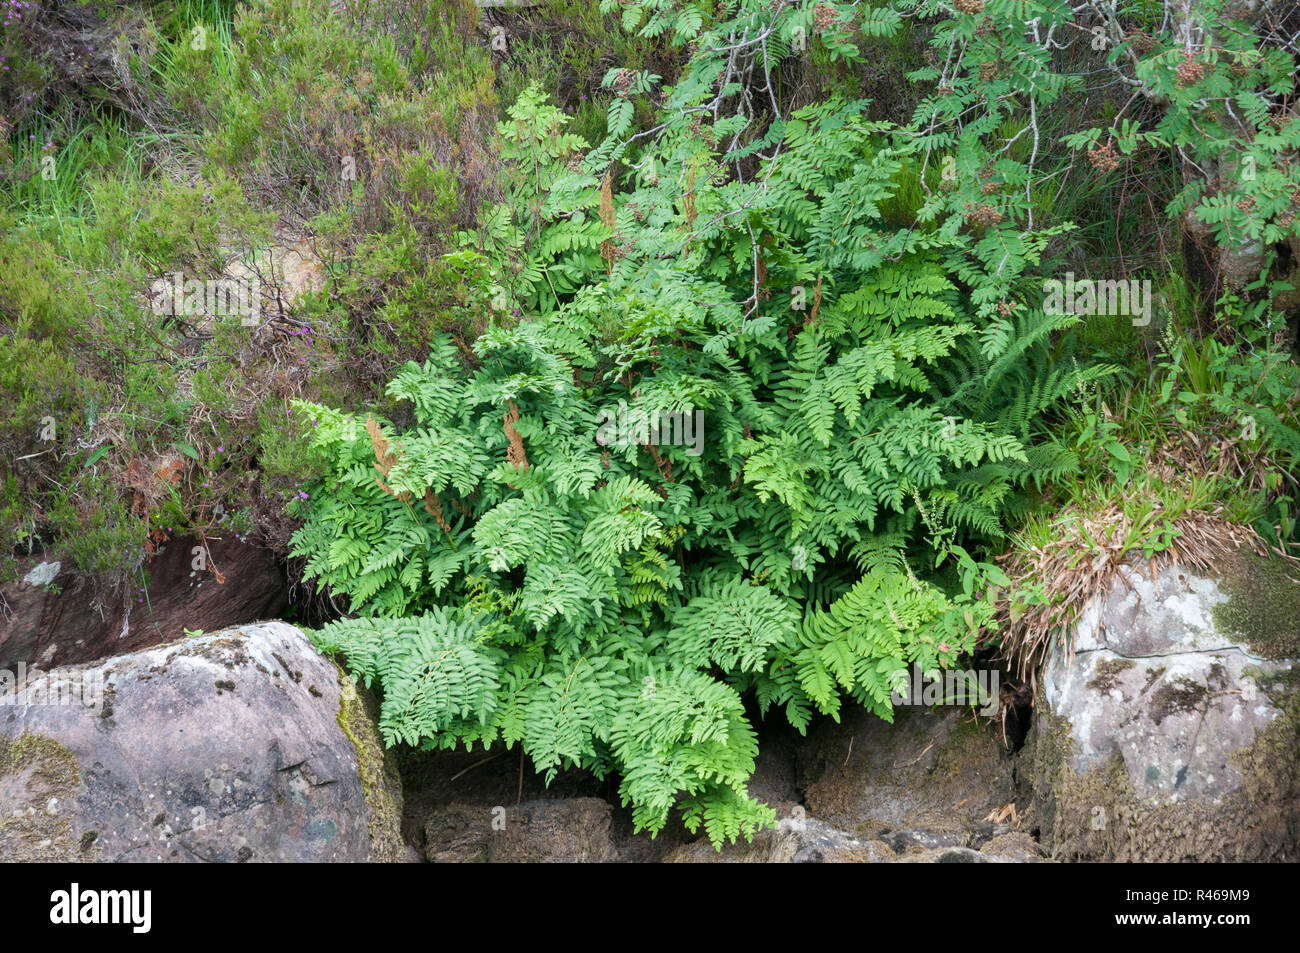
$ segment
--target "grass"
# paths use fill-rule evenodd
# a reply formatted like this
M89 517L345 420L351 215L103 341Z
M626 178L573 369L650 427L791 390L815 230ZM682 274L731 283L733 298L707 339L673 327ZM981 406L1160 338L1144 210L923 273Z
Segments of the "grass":
M1022 680L1030 679L1058 639L1069 649L1066 634L1088 602L1117 583L1123 564L1145 563L1153 575L1160 567L1175 564L1213 574L1218 563L1241 549L1300 565L1294 512L1300 427L1297 367L1286 352L1258 332L1249 351L1197 336L1192 312L1197 304L1175 274L1164 285L1170 307L1150 361L1063 413L1053 430L1052 441L1077 453L1081 466L1075 477L1052 486L1013 534L1001 559L1012 583L999 602L997 632L989 637ZM1270 420L1271 434L1243 429L1238 408L1245 407ZM1239 327L1250 327L1250 314L1234 301L1224 300L1220 308Z
M237 56L233 22L236 4L219 0L188 0L178 7L163 27L163 38L149 64L152 78L162 90L185 106L197 106L190 89L234 89L239 81Z
M0 187L0 200L17 215L20 222L37 224L47 219L62 229L73 219L86 217L93 210L88 207L87 179L95 173L140 178L143 174L146 143L126 130L120 116L98 108L71 129L42 116L33 127L14 133L19 142L11 147L17 166L31 171L30 176L16 175L8 178Z

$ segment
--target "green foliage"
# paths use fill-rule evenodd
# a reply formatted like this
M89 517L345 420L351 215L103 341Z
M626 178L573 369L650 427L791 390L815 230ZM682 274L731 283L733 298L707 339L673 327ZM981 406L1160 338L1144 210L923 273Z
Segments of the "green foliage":
M439 334L424 364L407 363L388 390L409 406L405 428L310 403L295 408L312 419L311 444L327 472L294 507L305 523L293 541L310 577L349 599L355 617L325 626L319 642L384 691L383 725L390 742L520 744L547 776L566 766L617 774L638 827L658 832L674 810L719 843L771 822L771 812L746 793L756 745L742 702L748 696L804 729L815 711L837 718L844 697L890 718L889 697L913 664L939 669L970 649L992 609L981 593L1002 574L968 555L966 545L1002 535L1001 517L1027 486L1069 469L1070 461L1036 449L1046 411L1103 369L1056 371L1046 360L1051 332L1071 322L1010 298L1022 284L1014 268L987 259L956 218L928 206L920 229L885 221L881 209L897 188L891 175L917 151L910 133L862 118L863 103L828 103L787 117L781 155L749 183L728 179L704 138L683 126L629 159L625 190L592 173L600 148L581 165L562 113L527 92L501 125L512 193L457 262L489 271L478 287L527 317L496 319L468 351ZM926 574L953 559L961 585L950 592ZM637 432L636 414L652 415L657 433Z
M190 0L180 3L40 5L0 32L6 71L0 94L0 348L6 363L0 394L16 412L0 425L2 530L31 552L42 546L79 567L119 581L142 561L146 539L216 530L256 535L283 554L291 527L282 510L315 465L284 413L289 396L385 408L382 390L391 363L418 353L433 326L472 339L485 317L459 305L478 296L472 277L442 255L476 213L474 182L490 193L493 166L486 141L496 111L488 53L473 32L478 13L472 1L403 0L386 5ZM150 283L174 273L202 280L230 274L236 260L262 270L265 320L256 331L211 315L158 316L149 307ZM320 293L279 297L266 270L266 247L300 237L319 254L331 285ZM53 79L30 100L29 69L34 63Z
M14 508L27 535L42 537L75 566L105 579L121 581L140 564L147 532L152 528L185 530L206 525L214 500L194 483L188 500L175 499L172 482L153 478L185 439L186 418L194 404L194 392L184 393L180 381L201 379L209 356L192 348L191 328L153 313L146 292L152 280L172 269L201 274L221 273L221 240L252 240L265 233L265 219L247 206L233 180L214 172L211 180L190 187L164 179L115 181L90 172L81 183L89 213L70 230L43 199L24 209L26 221L0 238L0 349L6 361L0 393L16 411L0 429L0 447L8 453L21 505ZM168 510L146 514L139 500L165 502Z
M1222 319L1235 329L1247 348L1225 344L1210 336L1198 341L1190 334L1170 326L1166 338L1166 356L1159 366L1154 411L1168 420L1167 431L1198 435L1205 444L1206 466L1221 487L1217 495L1226 503L1232 520L1250 524L1273 546L1292 551L1296 546L1298 489L1295 475L1300 465L1300 369L1282 344L1285 338L1265 300L1247 304L1232 294L1218 302Z
M1225 0L1204 0L1195 6L1195 23L1212 38L1204 49L1191 50L1177 35L1158 35L1146 50L1135 51L1129 41L1112 44L1109 61L1133 57L1136 84L1147 95L1167 105L1157 122L1147 128L1127 118L1115 121L1109 129L1089 128L1063 139L1069 146L1096 148L1104 138L1127 157L1143 142L1175 150L1197 169L1222 166L1221 174L1212 181L1192 176L1168 208L1175 216L1189 212L1210 230L1219 245L1237 249L1253 241L1272 244L1300 234L1300 169L1294 158L1300 143L1300 120L1291 113L1275 111L1274 103L1295 94L1295 58L1284 48L1261 46L1246 15L1251 12Z
M634 70L650 68L651 63L673 58L666 42L635 36L620 30L618 12L601 13L599 0L550 0L545 5L512 9L508 30L508 40L497 67L497 89L502 103L515 103L529 86L537 85L573 119L575 131L588 141L599 141L605 133L606 106L600 93L601 80L611 61Z
M1057 538L1056 515L1061 512L1121 514L1123 550L1141 550L1146 558L1169 547L1175 522L1186 513L1206 512L1254 530L1272 546L1283 551L1295 551L1296 470L1300 448L1300 370L1283 346L1284 333L1264 300L1248 304L1230 293L1218 302L1218 315L1241 344L1226 344L1211 335L1203 337L1172 319L1160 337L1160 352L1145 387L1119 379L1096 387L1083 383L1078 406L1065 409L1044 451L1073 455L1081 465L1072 477L1053 479L1041 507L1016 534L1017 545L1031 549Z
M382 693L382 727L390 744L519 744L548 776L571 765L617 776L639 827L658 832L674 812L717 843L756 831L772 814L747 794L757 741L748 713L779 714L801 729L851 702L890 718L889 693L909 668L952 665L990 621L990 591L1006 581L985 557L1028 512L1021 539L1050 538L1056 505L1118 501L1134 551L1168 547L1172 514L1219 506L1279 546L1293 545L1299 378L1278 318L1297 298L1277 277L1300 245L1294 29L1282 35L1263 5L914 0L849 3L749 0L563 0L482 22L474 0L188 2L45 5L0 31L0 397L12 411L0 429L0 530L28 553L47 542L84 568L119 578L139 566L146 532L204 530L222 500L224 525L284 543L283 499L303 521L292 542L313 580L347 599L353 614L318 635ZM254 334L228 323L159 319L141 297L151 280L175 270L206 277L271 242L272 224L310 235L329 281ZM1143 333L1124 316L1045 314L1041 282L1063 267L1156 275L1170 313ZM1239 276L1214 313L1217 338L1194 329L1210 310L1154 256L1184 223L1273 277ZM1151 462L1179 440L1205 463L1184 482L1164 481ZM1113 366L1074 359L1078 351L1129 369L1134 379L1106 389ZM653 436L636 415L664 413L674 429ZM494 23L510 24L507 50L486 42Z
M342 7L319 0L273 3L240 5L233 25L239 39L207 88L206 124L216 131L209 152L217 161L243 169L249 183L267 197L314 214L336 206L346 206L366 231L409 217L430 225L454 218L463 197L474 190L467 168L480 158L480 112L494 104L485 49L465 40L478 14L471 0L410 0L380 10L367 5ZM463 168L458 189L448 181L447 165Z

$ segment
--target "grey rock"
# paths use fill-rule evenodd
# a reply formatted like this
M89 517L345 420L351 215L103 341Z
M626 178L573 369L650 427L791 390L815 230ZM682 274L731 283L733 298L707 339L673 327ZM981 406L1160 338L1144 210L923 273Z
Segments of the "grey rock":
M816 818L798 815L782 818L775 829L762 831L750 842L742 840L716 851L706 838L676 848L663 862L677 863L999 863L1041 860L1041 854L1034 848L1032 839L1024 834L1002 835L1016 839L1006 841L992 849L980 851L956 844L921 847L927 836L941 842L953 835L928 835L923 832L904 832L912 838L907 844L914 849L899 853L897 844L869 836L855 836Z
M61 572L61 561L39 563L24 576L22 581L27 585L35 587L42 587L54 582Z
M1040 844L1024 831L1009 831L997 835L979 847L980 853L1003 859L1009 862L1044 862L1044 853Z
M665 863L885 863L895 860L895 855L889 845L877 840L855 837L820 820L804 816L781 818L776 828L758 832L751 843L742 839L717 851L706 838L683 845L664 858Z
M401 787L383 754L366 701L333 662L321 656L300 631L281 622L236 628L82 666L58 669L37 678L0 703L0 856L10 860L195 861L353 861L405 859L405 849L399 838ZM81 685L80 697L65 689Z
M1054 650L1044 671L1031 741L1039 822L1055 855L1065 859L1124 860L1255 860L1295 858L1300 820L1295 660L1276 657L1276 647L1288 643L1272 632L1243 633L1231 622L1243 616L1234 605L1262 574L1278 569L1241 557L1211 577L1173 566L1151 579L1148 571L1127 565L1109 591L1085 608L1076 624L1074 656ZM1280 580L1282 599L1300 599L1300 588Z
M881 837L898 853L902 854L910 851L957 847L968 847L971 839L970 833L962 832L932 832L920 830L897 831Z
M1004 859L993 855L983 853L964 847L940 847L926 851L904 855L897 860L901 863L971 863L982 864L1008 862Z

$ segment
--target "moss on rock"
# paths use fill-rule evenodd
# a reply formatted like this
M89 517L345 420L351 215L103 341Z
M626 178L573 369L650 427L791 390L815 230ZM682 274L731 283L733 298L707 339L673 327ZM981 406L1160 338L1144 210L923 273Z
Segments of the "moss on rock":
M1209 696L1209 689L1189 678L1181 676L1160 685L1153 694L1150 703L1151 720L1158 726L1170 715L1199 711L1203 709Z
M1087 687L1100 692L1109 691L1121 673L1134 667L1135 663L1131 660L1126 658L1116 658L1103 661L1097 665L1093 679L1087 683Z
M340 668L338 724L356 749L358 769L370 814L371 862L399 862L407 859L408 851L401 835L402 807L402 789L394 758L384 746L377 730L378 704L370 693L359 689L350 677Z
M1222 567L1221 587L1229 596L1228 600L1216 606L1213 611L1215 623L1223 631L1239 637L1255 654L1272 659L1300 658L1300 580L1300 571L1282 559L1265 559L1247 551L1242 551Z
M0 819L0 857L9 862L49 862L90 860L95 837L86 838L91 832L73 835L70 821L62 809L66 802L74 797L81 782L81 770L76 756L58 741L42 735L25 733L15 741L0 735L0 782L20 796L15 801L25 801L27 806L16 808Z
M1241 787L1219 800L1185 798L1177 801L1138 797L1121 754L1081 774L1070 768L1072 741L1069 719L1054 714L1040 689L1036 711L1030 775L1034 780L1032 815L1028 823L1040 830L1040 839L1054 860L1069 861L1128 862L1242 862L1300 860L1300 721L1300 695L1290 697L1282 714L1247 747L1235 752L1230 761L1244 774Z

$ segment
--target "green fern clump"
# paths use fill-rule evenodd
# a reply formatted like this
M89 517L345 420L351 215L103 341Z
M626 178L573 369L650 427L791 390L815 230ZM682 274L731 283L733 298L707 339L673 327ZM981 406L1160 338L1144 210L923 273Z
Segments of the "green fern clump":
M532 91L520 100L502 134L536 192L502 205L456 261L477 267L501 317L468 349L439 334L425 363L405 365L388 389L411 410L406 428L306 403L295 408L313 422L311 444L329 474L296 507L304 522L294 541L309 576L348 598L353 617L323 627L316 639L382 692L381 727L389 743L520 745L548 779L570 766L616 776L639 829L660 831L674 811L717 843L754 833L775 817L746 790L758 747L745 700L804 729L816 713L837 718L846 699L887 718L913 664L931 671L955 663L992 616L992 589L1006 579L965 547L1001 535L1003 516L1027 488L1069 469L1070 461L1037 446L1043 414L1094 371L1057 372L1046 357L1049 335L1066 321L1018 302L1011 321L982 300L1018 301L1019 274L986 266L950 215L934 206L923 229L883 221L898 165L917 149L912 138L862 118L862 103L825 103L787 118L783 151L748 182L719 175L719 158L705 137L682 125L633 158L618 191L564 131L564 118ZM945 587L930 574L946 561L956 568ZM662 420L673 426L637 429L626 420Z

